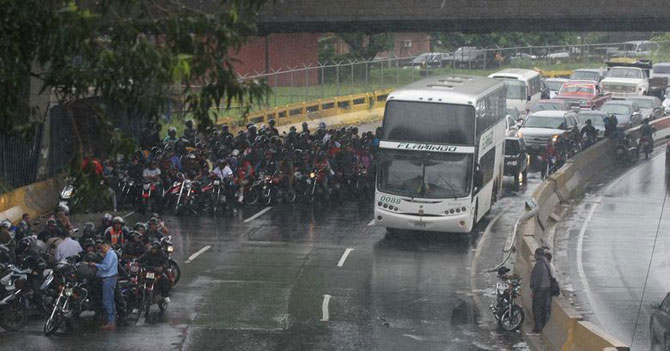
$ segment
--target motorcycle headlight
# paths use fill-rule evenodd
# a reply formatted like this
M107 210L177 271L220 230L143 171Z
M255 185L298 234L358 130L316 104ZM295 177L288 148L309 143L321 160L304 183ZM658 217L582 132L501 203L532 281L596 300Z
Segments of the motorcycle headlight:
M517 165L517 160L513 160L508 162L510 164L508 165L515 166Z
M316 174L314 172L310 172L309 178L310 177L311 178L315 178Z
M74 290L70 287L68 287L64 289L64 295L69 297L70 296L72 295L73 291Z
M174 247L172 245L168 245L170 246L167 246L167 251L168 253L172 253L174 251Z

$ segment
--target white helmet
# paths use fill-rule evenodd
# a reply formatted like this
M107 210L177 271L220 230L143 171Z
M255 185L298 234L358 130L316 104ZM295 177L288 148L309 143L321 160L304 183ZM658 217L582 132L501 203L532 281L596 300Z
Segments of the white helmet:
M0 221L0 227L3 227L7 229L10 229L11 225L11 222L9 220L5 219L4 221L3 219L1 223Z
M239 156L239 152L240 153L238 149L234 149L232 152L232 156L236 157Z

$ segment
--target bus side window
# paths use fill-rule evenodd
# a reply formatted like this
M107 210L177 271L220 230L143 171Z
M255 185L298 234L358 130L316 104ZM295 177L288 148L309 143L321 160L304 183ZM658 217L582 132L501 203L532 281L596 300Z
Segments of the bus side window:
M473 184L475 187L477 192L486 184L487 184L491 181L493 177L495 158L495 154L496 148L494 147L481 157L480 162L475 168L475 172L473 180ZM477 186L479 180L480 187Z

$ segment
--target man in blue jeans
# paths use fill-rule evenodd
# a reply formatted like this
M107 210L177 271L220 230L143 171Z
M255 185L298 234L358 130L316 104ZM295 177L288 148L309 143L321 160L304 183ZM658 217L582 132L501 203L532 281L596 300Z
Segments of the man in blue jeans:
M111 241L104 241L101 248L104 255L104 258L102 262L98 264L94 264L97 269L97 276L102 279L102 301L107 317L107 323L100 327L105 330L114 330L116 327L116 310L114 298L118 272L118 258L116 254L112 249Z

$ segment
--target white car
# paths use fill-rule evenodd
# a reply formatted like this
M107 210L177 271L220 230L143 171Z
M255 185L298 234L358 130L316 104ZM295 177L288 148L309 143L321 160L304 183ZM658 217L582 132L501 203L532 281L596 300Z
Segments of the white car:
M568 81L568 79L564 78L549 78L545 80L545 82L549 89L549 95L550 93L549 99L552 99L557 95L561 88L564 83Z
M665 114L670 114L670 93L666 95L664 101L663 99L662 105L664 109Z

